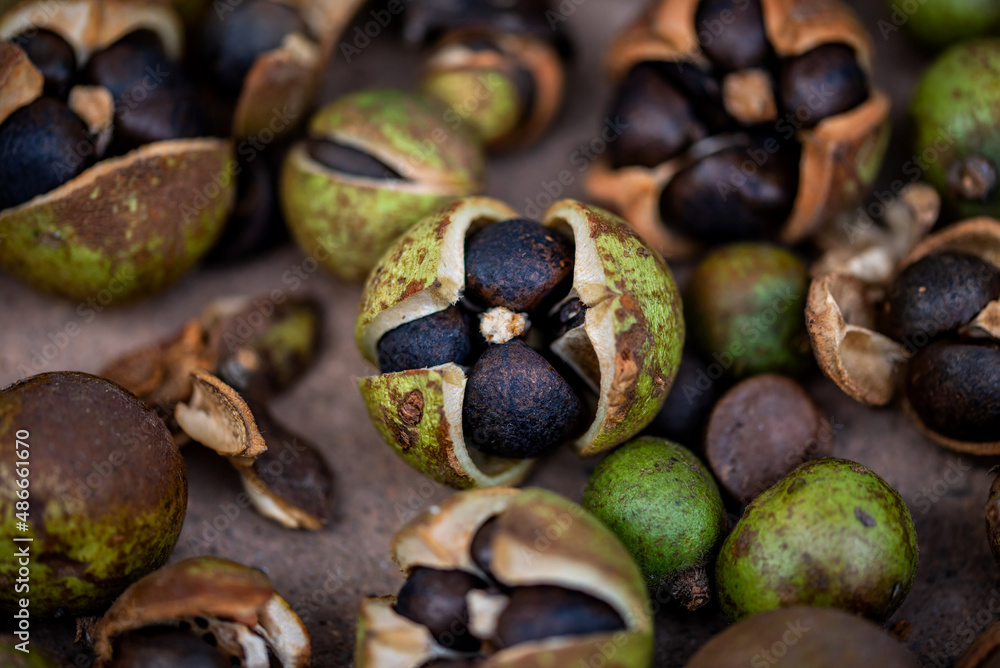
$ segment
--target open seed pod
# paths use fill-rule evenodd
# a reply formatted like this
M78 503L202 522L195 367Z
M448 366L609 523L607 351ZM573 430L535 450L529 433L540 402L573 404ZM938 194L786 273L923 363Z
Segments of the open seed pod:
M363 0L246 0L238 3L224 4L207 3L201 21L201 50L210 78L233 102L232 134L238 138L263 135L272 137L290 131L301 121L313 100L322 69L328 63L345 27L363 4Z
M812 282L806 314L807 324L819 367L853 399L872 405L883 405L901 395L904 409L926 436L950 449L977 454L1000 453L1000 389L996 385L1000 363L1000 318L1000 221L980 217L952 225L918 243L897 267L885 299L876 311L872 286L847 273L836 273L818 277Z
M404 527L393 540L393 559L409 578L398 597L369 598L361 603L355 658L357 668L417 668L441 659L481 668L548 666L574 666L587 661L610 641L616 650L606 665L620 668L645 667L652 661L653 636L648 597L639 570L618 540L598 521L575 504L543 489L517 490L500 488L459 493Z
M179 627L199 636L230 660L230 665L251 668L268 668L272 654L284 668L304 668L310 665L311 650L309 634L301 621L285 600L275 591L269 579L260 571L226 559L203 556L184 560L155 571L127 589L101 618L84 626L84 632L94 648L97 668L108 668L117 665L116 640L122 636L146 627Z
M443 484L463 488L516 483L526 475L534 458L570 439L581 456L603 452L631 438L654 418L669 389L679 362L684 333L679 296L668 266L623 221L601 210L568 199L552 204L539 223L522 219L506 204L487 198L467 198L442 209L414 226L391 247L366 282L354 335L362 355L384 373L358 380L370 417L384 440L410 465Z
M470 3L445 3L430 1L411 9L409 28L420 27L431 34L442 33L427 58L422 86L424 91L439 98L450 108L449 119L470 124L489 149L500 150L529 144L548 128L561 108L565 85L565 35L551 20L549 3L479 3L479 7L469 7Z
M697 0L663 0L654 3L612 45L608 59L612 77L621 88L610 116L624 128L590 170L586 185L589 195L618 211L656 248L669 257L689 256L704 244L763 238L795 243L814 234L825 220L854 206L874 180L889 140L889 97L871 86L872 48L868 34L844 3L825 0L754 0L737 4Z
M281 177L282 206L287 223L302 249L334 274L348 280L362 280L393 241L421 217L455 198L479 192L483 188L484 170L482 151L466 129L453 130L445 119L445 109L432 100L419 95L388 89L350 94L320 110L309 123L309 140L297 143L288 153Z
M182 430L192 439L226 457L240 473L243 486L255 508L263 515L278 522L287 528L318 530L326 523L333 490L332 475L323 458L310 443L297 437L272 418L262 403L256 403L253 408L237 391L206 371L198 369L191 372L193 389L190 400L176 405L175 419Z
M0 192L0 261L10 272L34 287L79 299L95 298L103 305L139 298L169 286L188 270L214 243L233 204L234 182L227 168L234 154L229 140L207 138L198 98L176 63L181 55L182 29L175 12L165 5L134 0L69 0L53 5L40 1L21 3L0 16L0 39L14 42L0 48L0 150L4 155ZM78 71L86 85L77 85L61 98ZM40 66L24 59L24 53L39 60Z

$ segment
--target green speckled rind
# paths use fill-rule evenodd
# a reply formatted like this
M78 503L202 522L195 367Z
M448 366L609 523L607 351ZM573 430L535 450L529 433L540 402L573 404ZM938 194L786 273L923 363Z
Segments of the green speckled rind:
M980 39L956 45L940 56L925 73L913 95L910 111L915 123L915 152L927 168L923 175L944 197L960 218L982 215L1000 216L1000 194L995 190L986 201L958 201L947 187L947 174L950 167L957 162L976 155L987 158L1000 171L1000 81L1000 39Z
M206 139L154 143L120 158L105 160L51 193L0 213L0 261L9 272L36 288L80 300L97 299L102 305L121 303L153 294L176 281L212 247L222 230L235 196L231 143L222 140Z
M455 195L432 192L415 192L393 189L389 186L379 188L361 181L348 182L331 173L321 172L303 165L300 160L288 159L284 165L281 179L282 205L284 216L296 241L305 253L318 260L327 270L346 280L361 281L396 238L424 216L454 199Z
M15 484L0 485L0 572L0 607L9 609L25 594L14 591L18 565L12 556L19 545L9 539L14 536L31 537L31 615L50 616L60 608L72 614L97 613L131 583L165 563L178 539L187 504L187 482L183 460L163 422L153 411L117 385L85 374L62 372L36 375L0 392L0 479L13 483L18 467L16 435L19 430L29 431L29 530L25 533L17 528Z
M715 568L719 597L724 612L734 621L765 610L798 605L839 608L883 622L904 600L915 578L918 556L915 528L907 507L897 493L875 473L855 462L838 459L821 459L803 464L753 501L723 545Z
M602 378L602 398L608 410L575 445L582 455L591 455L613 448L641 431L657 414L673 382L680 359L685 333L680 295L666 262L654 251L622 220L606 211L571 200L556 202L545 214L544 223L551 226L564 219L574 227L578 263L574 271L574 285L582 300L590 307L586 327L592 341L603 336L599 322L612 323L615 349L613 378ZM591 282L595 268L580 265L581 247L592 249L603 272L603 283Z
M651 589L667 584L681 572L704 563L723 536L727 525L726 513L717 485L703 463L686 448L663 439L641 438L624 445L602 461L592 476L584 494L582 505L608 526L629 549L642 570Z
M422 89L426 94L437 98L449 108L447 118L453 123L468 123L486 145L501 141L516 130L522 115L522 106L516 86L513 81L502 72L497 70L469 69L433 71L423 79Z
M806 269L802 262L787 250L766 243L738 243L717 249L704 258L692 274L685 301L687 322L694 343L710 363L718 363L731 377L740 378L760 373L771 372L793 375L804 370L812 358L804 314L809 284Z
M405 176L424 182L446 183L458 186L465 183L469 193L477 190L483 180L484 160L480 146L466 129L448 122L445 110L437 101L420 94L390 89L379 89L350 94L325 107L315 114L309 125L309 133L312 137L333 139L364 150L379 158Z
M886 4L891 8L895 8L892 17L893 21L891 25L896 26L900 16L905 19L904 28L926 45L937 48L943 47L951 43L993 33L1000 27L1000 4L993 0L918 0L919 5L913 5L901 0L887 0ZM888 37L896 33L887 31L883 33ZM919 8L915 11L911 11L914 6Z

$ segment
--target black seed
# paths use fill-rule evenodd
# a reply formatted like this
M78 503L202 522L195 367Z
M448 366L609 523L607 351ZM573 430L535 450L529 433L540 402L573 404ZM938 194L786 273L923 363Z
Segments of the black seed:
M44 94L65 99L69 92L76 70L76 58L72 48L61 36L46 30L35 30L30 36L26 34L14 37L12 41L23 49L44 78Z
M697 449L701 447L704 428L710 413L723 389L719 381L712 381L708 373L708 366L697 356L685 353L682 357L674 382L660 411L649 426L648 432L677 442L690 448Z
M230 663L222 652L218 651L187 631L171 627L152 626L126 632L116 637L112 664L112 668L228 668Z
M640 64L631 70L619 88L610 116L624 126L621 136L609 144L612 168L636 165L652 168L678 155L707 134L707 129L698 119L692 106L686 97L652 65Z
M836 115L856 107L868 98L868 83L866 75L858 63L855 51L845 44L826 44L799 56L784 60L780 66L779 87L783 110L794 117L803 127L813 127L825 118Z
M503 646L508 647L521 643L553 637L580 635L620 630L625 628L622 617L608 604L584 593L554 586L515 587L510 596L510 603L500 616L496 634Z
M436 659L424 664L419 668L470 668L476 665L477 659L471 658L466 659Z
M719 81L708 72L695 64L683 62L675 63L658 63L654 64L662 75L672 81L690 100L702 122L708 126L712 134L735 128L739 124L726 112Z
M287 228L282 219L278 199L276 175L268 161L259 157L248 162L243 157L237 157L240 167L238 178L236 207L227 221L225 229L207 259L208 264L224 266L273 250L283 244L288 238Z
M707 57L724 70L736 70L762 65L772 53L767 38L761 6L758 0L702 0L696 12L695 23L699 44Z
M295 9L285 4L268 0L244 0L240 3L234 3L235 10L220 15L213 11L206 11L202 26L201 47L208 68L216 80L232 98L239 94L246 76L259 56L280 47L286 36L296 32L305 33L306 25Z
M558 317L560 326L557 336L561 336L570 330L577 328L585 324L587 306L578 298L573 298L564 304L560 309Z
M193 86L176 83L171 89L160 88L149 91L145 98L131 107L127 105L115 106L115 129L111 152L122 153L147 144L159 141L204 136L208 134L207 123L200 100Z
M468 613L465 596L473 589L483 589L486 585L482 580L466 572L454 570L446 571L417 566L411 573L406 583L399 592L395 609L398 614L427 627L431 634L442 646L459 651L475 651L479 646L479 641L468 632Z
M909 363L906 390L910 404L926 426L947 437L968 442L992 442L1000 440L1000 350L996 343L961 343L940 341L920 350Z
M457 306L452 307L402 325L386 333L378 342L379 366L382 374L429 367L450 362L463 365L469 355L471 347L468 321Z
M528 219L513 219L487 225L472 235L466 244L466 296L486 307L503 306L514 311L525 312L534 310L558 287L571 276L573 267L572 244L559 233Z
M207 619L199 616L194 618L195 624L200 628L204 629L208 628L209 623Z
M118 106L119 101L135 102L151 89L173 86L175 76L183 76L176 65L170 61L157 35L147 30L140 30L128 34L103 50L93 54L87 63L84 72L84 77L88 83L105 87L109 90Z
M307 149L311 158L331 170L356 176L374 179L404 179L400 174L374 157L359 150L327 140L317 139L309 139L307 143Z
M923 346L943 333L954 331L971 320L991 301L1000 297L1000 271L990 263L974 255L956 252L944 252L924 257L905 268L894 281L879 312L879 329L889 337L916 347Z
M463 409L464 440L467 444L489 454L503 457L522 458L536 457L553 449L570 437L577 425L582 409L581 400L562 376L540 355L519 339L489 347L471 369L466 387Z
M42 97L12 113L0 127L0 209L15 206L53 189L72 179L92 164L94 150L86 126L63 102L51 97Z
M498 527L498 522L497 517L492 517L482 524L475 534L470 546L470 554L474 563L486 574L492 576L490 565L492 561L492 541Z
M206 633L202 635L202 640L209 645L213 647L217 646L217 639L213 633Z
M679 172L664 188L659 201L661 221L691 237L709 243L743 240L768 239L777 236L792 209L798 186L798 152L778 145L773 138L769 141L758 137L751 146L728 148L708 156ZM770 153L762 146L777 147L776 152ZM763 164L752 156L764 155Z

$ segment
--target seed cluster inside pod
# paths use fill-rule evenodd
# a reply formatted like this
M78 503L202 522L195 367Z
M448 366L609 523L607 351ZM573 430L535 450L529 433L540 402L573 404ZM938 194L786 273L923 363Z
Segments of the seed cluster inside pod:
M487 454L509 458L532 458L550 451L580 430L586 406L571 383L577 377L555 358L549 347L551 343L584 323L586 307L570 291L573 271L573 244L559 232L528 219L513 219L486 224L471 231L466 240L464 297L458 304L390 330L378 342L379 368L384 374L453 363L469 368L463 407L463 428L467 444Z
M72 45L55 31L33 29L11 36L10 41L22 49L45 80L41 96L10 114L0 125L0 151L5 156L0 171L0 209L15 206L71 180L99 159L124 153L139 146L162 140L208 135L205 114L192 82L172 57L158 33L139 27L80 61Z

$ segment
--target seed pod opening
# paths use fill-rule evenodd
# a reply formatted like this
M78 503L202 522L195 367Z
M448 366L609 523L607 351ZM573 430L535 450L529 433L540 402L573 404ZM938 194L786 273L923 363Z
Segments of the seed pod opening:
M413 227L386 254L367 282L356 327L356 343L369 362L378 362L398 328L418 333L429 341L446 334L434 328L456 304L469 317L471 356L430 366L417 366L358 381L371 417L383 438L409 463L436 480L458 487L511 484L523 478L535 457L572 438L578 452L589 455L612 447L638 432L655 415L673 379L683 337L676 289L666 264L618 220L601 211L569 200L552 205L541 223L520 220L514 211L496 200L470 198L445 208Z

